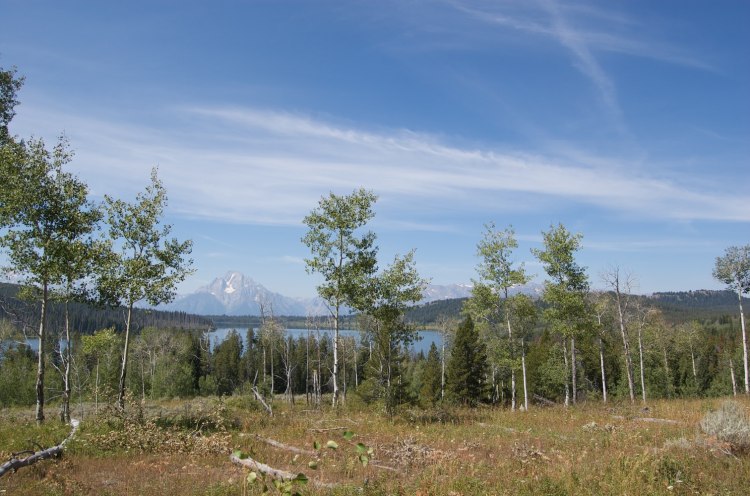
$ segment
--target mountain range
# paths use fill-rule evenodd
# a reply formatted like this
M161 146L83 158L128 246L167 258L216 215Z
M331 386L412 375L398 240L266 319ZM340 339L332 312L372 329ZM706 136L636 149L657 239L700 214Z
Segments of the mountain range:
M325 303L320 297L304 298L294 298L270 291L261 284L237 271L229 271L222 277L217 277L209 284L198 289L192 293L178 297L173 303L159 307L161 309L179 311L200 315L227 315L231 316L246 315L258 316L262 313L291 316L316 316L328 314ZM428 303L433 301L467 297L471 295L472 284L431 285L425 289L421 303ZM516 288L516 292L521 291L536 295L539 288L533 285Z

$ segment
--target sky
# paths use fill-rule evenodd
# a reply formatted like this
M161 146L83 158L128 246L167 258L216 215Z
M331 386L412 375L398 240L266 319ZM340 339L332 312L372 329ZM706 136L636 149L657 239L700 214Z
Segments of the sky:
M321 279L305 272L304 218L328 192L343 195L363 186L379 196L369 228L377 234L381 266L414 248L419 273L436 284L468 283L476 276L476 247L488 222L514 228L520 245L513 256L540 284L546 277L530 249L541 248L542 232L559 223L584 236L576 260L587 269L593 287L604 287L600 274L615 265L636 276L638 293L722 288L710 275L716 258L729 246L750 244L750 1L521 1L419 0L337 1L133 1L125 2L0 0L0 68L15 66L26 79L10 132L22 137L42 137L50 145L64 132L76 154L68 168L88 184L94 201L108 194L131 202L145 187L155 165L170 197L165 219L179 239L193 239L194 273L179 289L188 293L233 269L244 273L271 290L288 296L311 297Z

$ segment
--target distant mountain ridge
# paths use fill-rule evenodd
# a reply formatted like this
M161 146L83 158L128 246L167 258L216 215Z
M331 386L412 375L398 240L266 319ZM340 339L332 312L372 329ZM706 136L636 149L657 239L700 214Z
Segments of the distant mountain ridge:
M224 276L215 278L211 283L189 294L178 297L173 303L159 307L168 310L186 312L199 315L258 316L263 312L280 316L326 316L328 312L325 302L320 297L304 298L293 298L271 291L251 278L238 271L228 271ZM444 300L466 298L470 296L473 285L467 284L431 285L425 289L421 304ZM538 294L540 286L532 284L513 289L512 293L522 292L534 295Z
M202 287L190 294L179 297L173 302L165 307L171 310L177 310L204 315L246 315L257 316L263 313L278 315L321 315L326 309L317 298L304 299L288 297L271 291L252 279L237 271L229 271L222 277L217 277L208 285Z

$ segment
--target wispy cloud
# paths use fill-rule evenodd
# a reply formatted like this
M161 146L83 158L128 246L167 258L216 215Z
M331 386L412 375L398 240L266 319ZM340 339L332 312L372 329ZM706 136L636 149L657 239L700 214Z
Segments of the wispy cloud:
M433 136L406 130L372 130L332 123L315 117L255 108L202 106L171 110L172 130L124 126L96 120L45 113L36 116L35 121L48 123L53 129L60 120L72 123L71 139L79 153L74 163L96 192L127 196L141 189L147 180L149 168L157 163L168 188L173 212L186 216L242 223L296 225L324 193L330 191L345 193L363 185L380 195L378 220L395 228L443 231L453 228L441 213L482 212L491 219L494 212L531 211L562 205L586 205L633 217L652 219L709 219L750 221L745 197L690 188L683 181L633 172L617 159L597 157L573 161L566 157L477 147L460 147ZM403 212L408 210L414 218L404 219ZM659 164L647 164L657 170Z
M567 28L565 34L566 42L585 45L591 52L612 52L707 71L717 71L712 64L681 47L673 45L648 35L650 31L660 31L656 28L649 29L640 22L609 8L612 4L598 2L592 4L563 2L552 0L541 0L525 2L505 2L501 1L477 2L462 0L447 0L446 4L477 22L502 28L535 37L546 38L559 43L564 42L557 22L563 18ZM467 31L464 36L472 37L472 31ZM463 47L471 47L469 42ZM572 27L571 20L576 21Z

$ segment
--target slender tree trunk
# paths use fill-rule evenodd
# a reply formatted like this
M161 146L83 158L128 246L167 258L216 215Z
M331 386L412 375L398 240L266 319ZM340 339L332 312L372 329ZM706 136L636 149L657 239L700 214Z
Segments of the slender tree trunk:
M640 370L640 376L642 395L642 400L645 405L646 402L646 392L645 381L644 362L644 358L642 336L642 326L639 326L638 331L638 344L639 348Z
M746 394L750 395L750 377L748 363L748 343L746 331L746 327L744 313L742 303L742 294L740 289L737 291L739 303L741 326L742 333L743 351L744 377L745 393Z
M341 363L342 367L341 374L342 378L341 399L342 404L346 403L347 384L346 379L346 347L345 340L340 344L342 345L341 352Z
M445 393L445 388L446 378L445 371L446 367L445 346L446 346L445 341L445 337L444 333L441 333L441 345L442 349L441 356L441 400L444 399Z
M306 344L306 377L305 386L306 404L310 406L310 371L309 367L310 355L310 342L311 336L309 328L308 329Z
M568 407L570 403L570 397L569 376L568 359L567 342L565 338L563 338L563 354L564 358L565 378L565 396L564 403L565 407Z
M44 404L45 400L44 396L45 354L46 328L47 313L48 293L48 285L46 280L43 285L43 291L41 305L41 311L38 338L38 362L36 382L35 386L36 396L36 421L41 424L45 420L44 411Z
M275 350L274 343L275 339L275 335L273 330L271 335L272 341L271 339L270 360L270 368L271 390L271 400L275 399L275 381L274 360Z
M61 404L61 421L66 423L70 421L70 407L71 385L71 370L72 348L70 333L70 326L68 301L66 299L65 304L65 321L66 349L64 355L63 366L64 364L63 385L64 387Z
M509 351L511 363L511 407L512 411L516 411L516 386L515 369L513 348L512 335L512 329L510 319L510 317L507 310L506 313L506 320L508 332L509 344ZM505 291L505 299L507 303L508 294L507 288ZM508 306L506 302L506 307Z
M358 359L357 344L355 340L354 347L354 371L355 387L355 391L358 387Z
M667 350L666 345L663 348L663 359L665 372L666 382L666 387L667 397L669 398L671 397L672 381L671 383L670 371L668 363Z
M142 402L145 402L145 376L144 363L142 357L141 358L141 374L142 396ZM151 373L152 395L153 397L153 390L154 368L156 367L152 367Z
M603 403L607 403L607 385L605 369L604 352L604 347L602 338L600 336L599 341L599 346L600 362L602 383Z
M319 328L317 331L317 344L318 364L317 375L316 373L317 380L316 389L315 387L316 403L317 407L320 408L322 401L322 365L320 333Z
M521 339L521 359L523 380L524 396L524 411L528 411L528 398L527 379L525 357L525 348L523 339Z
M97 355L96 369L95 388L95 414L98 414L98 405L99 383L99 371L100 359Z
M694 379L694 384L696 388L696 393L698 389L697 374L696 363L694 353L693 345L692 341L692 337L691 336L690 347L691 361L692 367L692 371Z
M571 337L571 360L572 394L572 403L575 404L577 403L577 369L576 358L575 341L575 337Z
M732 358L730 356L729 360L730 372L732 387L733 392L733 396L737 396L737 387L735 373L733 362Z
M333 360L332 383L333 388L332 397L332 406L335 408L338 404L339 389L338 388L338 352L339 336L340 312L338 300L335 307L334 326L333 355Z
M125 400L126 380L127 366L129 350L129 341L131 324L133 305L130 301L128 308L126 321L125 338L122 360L122 364L119 383L118 404L120 409L125 409Z
M619 279L618 279L615 286L618 312L619 325L623 342L623 351L625 359L627 380L628 380L629 395L631 403L635 401L633 373L633 366L627 330L625 323L625 316L622 308L621 295L619 288Z

